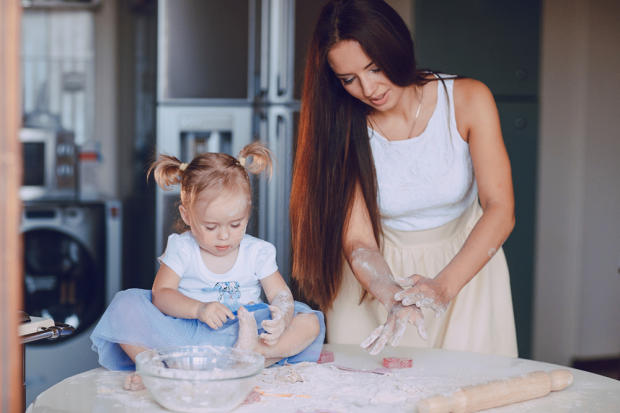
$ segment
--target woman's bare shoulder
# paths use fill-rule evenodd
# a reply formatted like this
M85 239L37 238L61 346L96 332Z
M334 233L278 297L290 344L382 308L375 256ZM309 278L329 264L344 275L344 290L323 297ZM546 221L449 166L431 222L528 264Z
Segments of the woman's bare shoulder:
M454 90L453 95L456 121L459 131L468 143L470 132L473 128L485 125L489 121L498 119L496 104L491 91L485 84L477 80L469 78L459 78L454 81Z
M491 91L483 82L469 78L457 78L454 82L454 89L453 96L456 110L474 107L484 107L492 103L494 107L495 102Z

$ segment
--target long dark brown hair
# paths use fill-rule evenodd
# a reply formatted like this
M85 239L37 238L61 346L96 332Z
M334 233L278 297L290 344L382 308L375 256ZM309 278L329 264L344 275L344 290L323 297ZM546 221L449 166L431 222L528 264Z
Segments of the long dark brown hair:
M394 9L381 0L331 0L322 9L308 49L302 94L300 119L290 204L293 260L292 274L305 298L314 302L324 311L329 310L338 293L342 280L344 259L343 248L343 235L350 217L356 185L360 187L369 213L375 238L379 245L381 232L380 213L377 201L377 179L368 135L366 118L371 108L349 94L330 68L327 58L329 50L342 41L357 41L367 55L385 74L390 81L400 87L426 84L425 76L416 69L413 41L406 25Z

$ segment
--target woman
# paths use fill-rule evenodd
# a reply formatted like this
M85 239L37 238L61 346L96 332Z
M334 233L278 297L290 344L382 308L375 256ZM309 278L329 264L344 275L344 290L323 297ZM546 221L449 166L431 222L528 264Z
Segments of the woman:
M514 204L510 165L501 134L498 114L491 92L479 81L417 71L409 30L395 11L381 0L332 0L323 8L308 50L290 208L293 251L293 273L301 292L327 312L327 338L330 343L361 343L375 355L388 343L518 356L507 265L501 247L514 226ZM405 328L407 323L417 326L417 331Z

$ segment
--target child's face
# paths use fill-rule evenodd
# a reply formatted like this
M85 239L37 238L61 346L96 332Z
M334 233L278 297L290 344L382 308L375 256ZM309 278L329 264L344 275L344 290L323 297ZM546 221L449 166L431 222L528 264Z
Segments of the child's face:
M224 193L211 202L199 197L194 204L195 222L191 224L187 212L183 206L180 207L182 218L191 228L192 234L198 243L201 249L217 257L224 257L237 249L245 233L249 217L249 208L247 195L243 193Z

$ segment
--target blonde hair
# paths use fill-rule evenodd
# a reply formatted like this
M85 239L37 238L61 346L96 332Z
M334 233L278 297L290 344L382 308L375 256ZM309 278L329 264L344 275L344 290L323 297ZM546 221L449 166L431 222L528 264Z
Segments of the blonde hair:
M197 156L188 164L184 164L176 157L164 154L159 154L156 160L152 162L147 172L147 178L152 172L155 180L160 187L168 192L174 185L181 184L181 203L189 213L190 220L193 221L194 212L194 205L198 197L206 191L213 192L209 201L216 199L223 191L229 191L233 193L244 192L251 200L251 187L249 173L257 175L266 170L270 179L273 172L272 152L258 140L242 148L237 158L224 153L203 153ZM190 228L181 220L176 225L181 232ZM251 162L246 163L244 159L251 158Z

